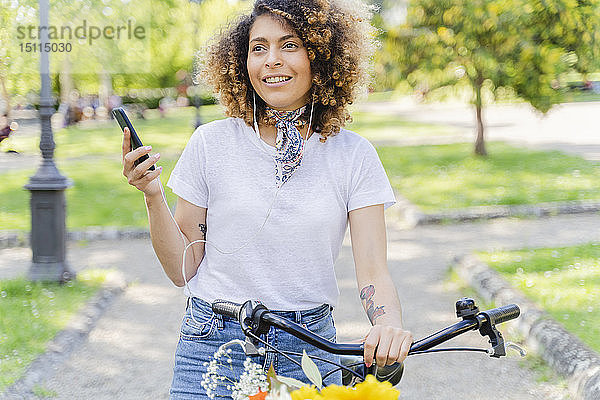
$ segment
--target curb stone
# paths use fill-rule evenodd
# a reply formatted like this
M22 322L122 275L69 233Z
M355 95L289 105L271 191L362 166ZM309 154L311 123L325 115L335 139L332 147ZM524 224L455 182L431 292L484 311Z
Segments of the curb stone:
M56 366L67 359L75 348L84 342L96 323L113 300L125 290L127 285L121 273L116 271L109 274L101 289L70 321L64 329L59 332L47 346L46 351L37 357L29 366L22 377L0 394L0 400L11 400L37 398L33 393L33 389L54 373Z
M526 338L527 344L530 348L541 356L558 373L566 377L570 391L576 400L600 400L600 355L592 350L565 329L520 292L514 288L499 274L473 255L456 256L451 267L488 302L492 301L499 306L517 302L521 310L521 316L513 322L518 332Z
M412 227L420 225L440 224L450 222L454 223L501 218L518 217L540 217L565 214L592 213L600 211L600 201L594 200L540 203L535 205L524 205L480 206L438 213L425 213L417 206L411 203L406 199L396 193L399 208L396 209L397 216L403 220Z
M150 237L148 229L144 228L131 228L125 229L93 227L80 231L71 231L67 233L67 241L80 241L85 240L89 241L108 240L133 239L145 239ZM30 233L27 231L0 231L0 249L15 247L28 247L30 244Z

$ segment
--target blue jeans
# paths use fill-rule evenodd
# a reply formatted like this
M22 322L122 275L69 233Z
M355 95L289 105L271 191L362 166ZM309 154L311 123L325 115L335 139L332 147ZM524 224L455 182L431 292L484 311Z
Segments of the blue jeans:
M181 328L181 333L175 356L174 376L170 392L170 400L197 399L209 399L201 383L207 370L207 364L221 345L234 339L244 340L245 336L236 320L213 313L210 304L198 298L191 298L188 304ZM336 339L336 331L331 313L332 309L329 305L324 304L311 310L293 311L271 311L302 325L311 331L334 343ZM271 327L261 338L282 351L290 351L302 353L303 348L309 354L339 363L339 356L328 353L304 342L282 330ZM262 366L265 373L271 364L278 375L291 377L310 384L300 367L280 355L268 352L265 356L250 356L252 361ZM229 380L237 382L244 368L243 363L247 357L239 345L230 346L231 365L227 361L228 356L221 358L221 362L226 365L219 369L219 374ZM338 371L324 379L323 385L337 384L341 386L341 372ZM215 392L216 398L231 399L231 392L223 385L219 385ZM315 361L322 375L336 367L321 361ZM298 357L291 357L299 361ZM190 316L192 311L194 319Z

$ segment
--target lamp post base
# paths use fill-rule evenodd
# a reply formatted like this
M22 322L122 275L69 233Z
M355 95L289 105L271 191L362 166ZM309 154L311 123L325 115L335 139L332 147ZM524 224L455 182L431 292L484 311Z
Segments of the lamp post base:
M28 273L28 279L35 281L48 281L64 283L75 278L75 273L71 270L66 262L33 262L30 266Z
M32 227L30 240L32 251L32 262L28 274L30 279L36 281L47 281L64 282L74 278L75 274L68 266L66 260L66 236L65 211L66 205L64 187L69 185L68 181L64 180L62 189L56 189L57 185L50 184L44 189L40 188L41 184L36 185L31 183L25 187L31 191L31 205Z

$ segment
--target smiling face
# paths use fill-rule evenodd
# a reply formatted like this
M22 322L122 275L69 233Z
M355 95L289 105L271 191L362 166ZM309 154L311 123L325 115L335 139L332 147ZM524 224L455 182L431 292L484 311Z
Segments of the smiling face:
M312 84L312 76L310 64L306 48L291 26L283 20L268 14L258 16L250 29L247 68L251 84L258 95L272 108L278 110L295 110L308 103Z

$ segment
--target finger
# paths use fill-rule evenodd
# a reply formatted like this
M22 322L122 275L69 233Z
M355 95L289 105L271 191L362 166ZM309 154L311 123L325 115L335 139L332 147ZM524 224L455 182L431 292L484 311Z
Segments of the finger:
M142 178L142 181L146 184L150 183L152 181L158 177L162 171L162 167L157 167L156 169L152 171L148 171Z
M123 131L122 153L122 155L123 160L125 159L125 155L131 151L130 133L128 128L126 126Z
M149 170L143 171L141 175L134 177L134 175L132 172L132 177L128 179L129 183L139 189L142 190L153 180L160 175L162 171L162 167L158 167L153 170Z
M407 356L411 346L413 342L413 338L412 334L407 335L409 336L405 336L404 340L401 347L400 354L399 362L401 362L405 360Z
M142 162L137 166L135 168L132 176L134 179L142 177L149 169L149 168L157 162L160 158L160 153L157 153L153 155L148 157L148 159Z
M145 191L152 182L156 179L158 179L159 176L162 171L162 167L159 167L152 171L149 171L143 176L139 179L134 182L133 184L138 190ZM160 184L160 180L158 183Z
M400 362L402 361L400 356L401 352L401 347L405 338L402 336L394 336L394 338L392 341L388 355L388 361L390 365L394 363L395 362Z
M380 337L378 346L377 347L376 358L376 362L378 366L383 366L387 365L389 351L393 337L392 333L387 329L385 329Z
M379 330L373 328L369 333L364 343L364 360L367 367L369 367L373 364L375 352L377 345L379 341Z
M366 338L358 338L360 339L354 339L347 342L349 343L364 343L365 339Z
M134 161L138 159L145 154L147 154L152 150L152 146L143 146L129 152L125 155L125 159L124 164L127 163L128 166L131 166L134 162Z

